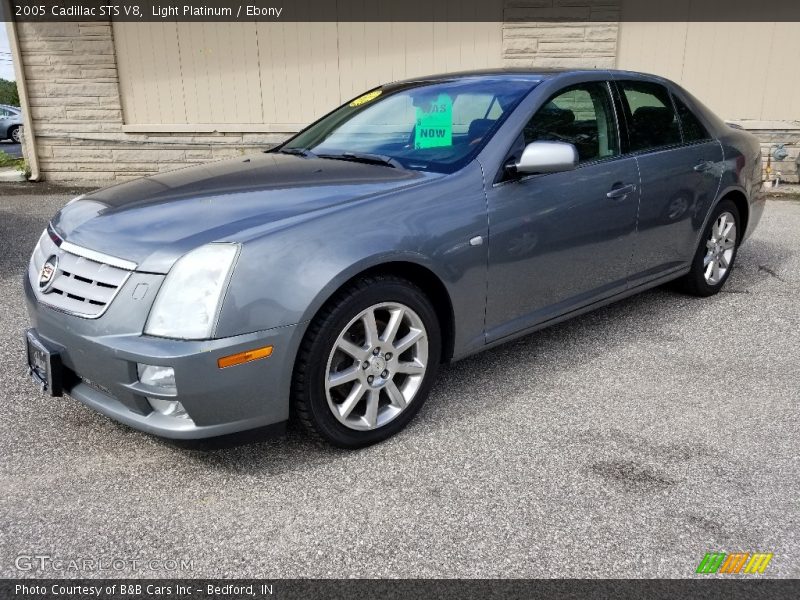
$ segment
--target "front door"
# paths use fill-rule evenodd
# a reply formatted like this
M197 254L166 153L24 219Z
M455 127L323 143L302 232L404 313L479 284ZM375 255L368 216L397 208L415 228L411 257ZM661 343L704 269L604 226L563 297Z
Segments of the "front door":
M488 342L522 331L564 313L625 289L638 204L638 173L635 158L621 156L617 123L608 83L594 81L571 86L558 92L534 114L509 153L517 159L525 145L537 140L569 142L577 146L580 162L575 171L530 176L519 179L509 178L489 187L489 263L486 325Z

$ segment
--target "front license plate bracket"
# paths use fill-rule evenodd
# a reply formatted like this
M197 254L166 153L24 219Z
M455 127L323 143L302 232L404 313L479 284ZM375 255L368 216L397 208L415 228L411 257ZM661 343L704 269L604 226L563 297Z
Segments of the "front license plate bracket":
M26 331L25 337L27 356L28 374L43 392L55 397L63 396L63 382L61 358L60 353L57 349L50 347L38 337L35 330L30 329Z

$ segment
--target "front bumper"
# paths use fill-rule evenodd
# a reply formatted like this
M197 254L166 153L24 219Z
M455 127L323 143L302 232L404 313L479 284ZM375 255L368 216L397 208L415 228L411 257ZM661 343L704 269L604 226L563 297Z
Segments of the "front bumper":
M145 307L124 290L101 319L91 320L62 313L38 303L26 276L24 282L27 305L33 328L46 343L60 349L65 372L64 392L101 413L141 431L172 439L196 439L220 436L283 422L288 419L290 383L294 357L299 343L297 326L282 327L219 340L187 341L156 338L129 331L125 325L137 321L144 323ZM165 395L138 382L137 363L173 367L178 395ZM218 368L217 360L221 357L269 345L274 346L271 357L223 369ZM153 410L145 399L149 397L181 401L191 419L164 416ZM136 278L158 277L142 274Z

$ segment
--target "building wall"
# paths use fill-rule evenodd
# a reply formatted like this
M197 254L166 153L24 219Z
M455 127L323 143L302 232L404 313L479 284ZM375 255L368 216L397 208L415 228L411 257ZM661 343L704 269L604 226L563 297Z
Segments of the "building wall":
M347 67L352 71L324 102L291 103L290 124L265 122L260 97L254 110L241 111L230 107L233 123L217 114L208 93L203 94L205 105L194 119L187 119L187 104L175 92L189 79L169 79L169 69L156 71L159 59L164 64L166 52L147 54L151 62L130 60L139 49L155 42L150 34L141 35L149 25L96 23L17 23L37 151L43 177L52 181L120 181L196 163L263 150L283 140L303 126L299 114L307 123L347 98L390 77L393 62L399 69L399 46L406 47L405 34L395 46L387 46L365 79L362 68ZM424 50L423 55L414 57L427 43L412 44L397 78L428 72L500 66L502 62L500 23L413 24L405 29L431 29L430 34L442 45L443 51ZM366 42L356 29L364 29L364 23L349 23L351 44ZM263 86L277 83L276 77L264 77L256 87L272 99L274 91ZM223 49L210 47L200 38L197 48L218 56ZM215 84L207 80L189 82L204 89ZM354 56L365 58L369 48L355 48ZM215 101L224 109L225 94L217 91ZM293 80L300 78L302 65L295 65ZM149 89L136 89L147 80L153 82ZM218 65L222 72L229 72L232 66ZM128 70L128 77L121 77L120 68ZM312 90L303 96L315 100ZM286 84L279 82L285 96Z
M126 62L134 48L119 53L120 45L132 43L131 38L115 39L118 23L63 23L17 24L38 156L43 177L52 181L114 182L215 159L262 150L285 139L290 134L274 123L240 123L237 116L234 123L196 123L185 117L178 124L161 121L158 128L146 123L149 112L139 110L158 101L164 104L167 95L154 88L143 99L131 94L129 88L136 79L120 79L120 70L133 68ZM503 0L503 20L496 45L487 45L496 56L481 59L486 63L539 68L554 67L612 68L617 66L627 23L618 24L622 0ZM761 138L765 157L775 144L787 144L788 160L773 164L774 171L780 171L785 181L798 182L797 160L800 153L800 129L763 121L746 124ZM383 66L371 72L375 82L393 78ZM136 118L126 115L126 104L138 101ZM167 103L158 113L174 117L176 105ZM353 94L347 87L339 87L337 93L341 101ZM352 90L370 87L366 79L359 87L351 77ZM469 37L463 31L448 46ZM257 109L249 121L263 119ZM554 17L575 20L554 22ZM703 91L693 90L702 99ZM307 120L319 115L308 113ZM783 94L779 86L774 94Z
M123 132L122 104L111 23L71 23L21 23L16 25L27 86L37 152L43 177L51 181L97 181L112 182L257 150L281 140L286 136L264 133L174 133L152 134Z
M797 21L725 22L681 21L653 22L624 21L619 27L618 68L639 71L646 71L666 77L682 85L722 118L740 124L760 137L765 160L776 144L784 144L788 153L788 159L772 164L773 174L780 172L783 180L798 183L798 156L800 152L800 78L789 76L800 65L800 25ZM683 0L669 12L675 18L690 17L691 5Z
M614 68L616 62L619 19L621 0L506 0L504 4L503 43L503 61L505 67L559 68ZM556 17L563 20L553 21Z
M113 30L126 130L169 131L193 126L208 130L243 131L258 129L275 132L295 132L344 102L384 82L444 72L500 67L502 62L500 22L348 22L334 21L305 23L246 22L236 23L152 23L114 22Z

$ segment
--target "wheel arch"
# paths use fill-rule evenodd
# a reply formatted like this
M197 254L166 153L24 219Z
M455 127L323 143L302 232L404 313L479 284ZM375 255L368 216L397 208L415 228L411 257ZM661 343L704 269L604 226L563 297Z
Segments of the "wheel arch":
M374 264L362 264L335 278L318 296L311 306L304 321L303 338L312 320L331 300L337 292L360 278L378 275L393 275L407 280L419 287L428 297L433 305L438 318L442 336L442 347L441 362L447 362L453 357L455 338L455 315L450 294L443 280L431 267L406 256L387 258Z
M732 201L738 210L741 223L740 224L741 236L744 236L745 232L747 231L750 213L750 207L747 197L743 191L737 188L732 188L725 191L721 194L717 204L727 199Z
M730 186L721 191L718 195L716 201L711 204L706 212L701 225L697 231L697 237L695 241L695 246L701 242L703 233L708 224L708 222L719 203L727 199L733 201L739 213L740 219L740 228L742 233L740 239L740 243L744 238L750 215L750 206L746 194L740 187L734 186Z

